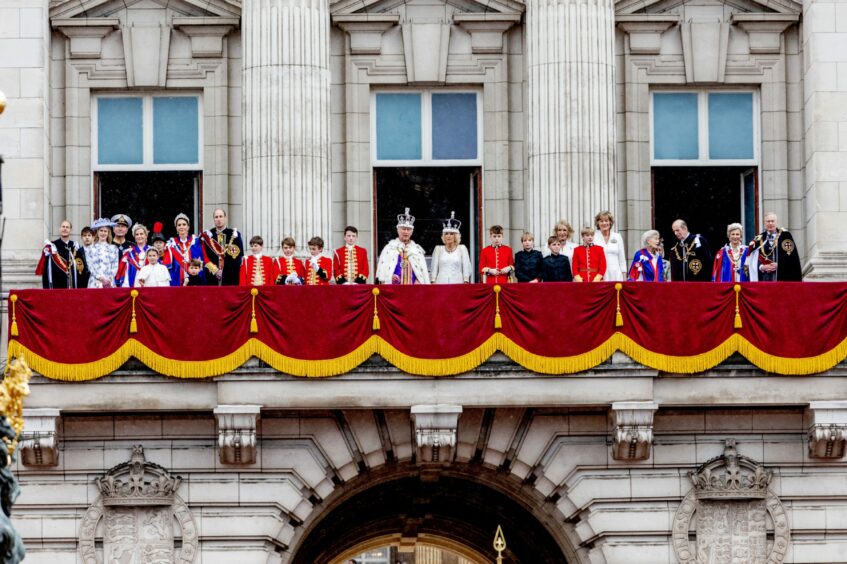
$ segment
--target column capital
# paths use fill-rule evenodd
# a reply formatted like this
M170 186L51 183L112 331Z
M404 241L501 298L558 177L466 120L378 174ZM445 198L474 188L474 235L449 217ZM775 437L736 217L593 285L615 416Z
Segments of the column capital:
M58 465L58 451L60 410L56 408L41 408L33 409L23 408L24 428L19 446L21 457L21 462L26 466L46 467Z
M613 457L617 460L645 460L649 458L653 439L653 416L659 405L652 401L630 401L626 402L614 402L611 406L611 413L614 425L613 438Z
M414 427L417 446L417 464L437 463L448 465L454 459L457 436L458 420L463 410L462 406L442 404L435 405L416 405L411 407L411 419Z

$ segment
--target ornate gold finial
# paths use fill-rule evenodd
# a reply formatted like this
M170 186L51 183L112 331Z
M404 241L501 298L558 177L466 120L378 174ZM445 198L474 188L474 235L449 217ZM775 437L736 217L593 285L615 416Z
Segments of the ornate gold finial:
M28 382L32 375L31 371L23 358L11 359L7 365L2 386L0 386L0 413L6 416L9 424L16 433L16 437L11 439L3 437L8 447L9 459L5 461L4 467L11 463L11 457L17 447L18 441L17 437L21 435L24 426L23 413L23 398L30 393Z
M493 543L493 548L498 552L497 561L496 559L497 564L502 564L502 553L506 548L506 543L504 535L502 529L500 525L498 525Z

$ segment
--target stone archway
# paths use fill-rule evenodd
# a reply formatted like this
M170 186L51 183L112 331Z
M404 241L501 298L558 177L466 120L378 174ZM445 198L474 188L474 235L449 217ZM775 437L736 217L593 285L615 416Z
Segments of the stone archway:
M492 542L497 526L501 525L506 535L507 549L503 554L509 562L533 564L579 562L567 535L567 527L554 505L506 474L470 465L454 465L436 470L409 464L388 467L362 475L336 491L314 510L292 541L292 564L329 564L374 541L398 545L413 545L416 541L458 547L493 560Z

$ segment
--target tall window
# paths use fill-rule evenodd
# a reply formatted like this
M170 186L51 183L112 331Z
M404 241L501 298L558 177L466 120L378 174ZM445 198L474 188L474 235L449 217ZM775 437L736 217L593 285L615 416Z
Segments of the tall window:
M150 226L160 220L171 233L173 216L182 212L193 218L192 227L197 231L197 225L202 164L202 114L200 97L195 94L168 94L143 94L100 95L93 98L92 117L92 163L95 185L96 215L107 216L125 212L135 221Z

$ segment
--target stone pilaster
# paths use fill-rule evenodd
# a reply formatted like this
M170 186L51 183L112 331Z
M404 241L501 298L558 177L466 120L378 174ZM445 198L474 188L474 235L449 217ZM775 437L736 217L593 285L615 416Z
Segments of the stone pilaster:
M610 0L528 0L526 13L527 29L528 105L528 187L526 194L529 224L537 237L548 234L559 217L570 220L577 231L582 224L593 225L593 217L599 211L612 208L615 204L614 23L614 2Z
M328 240L330 233L330 122L329 11L327 0L244 0L242 11L243 63L243 130L244 232L246 236L262 235L269 248L277 248L283 236L293 235L302 250L309 239L316 234Z

